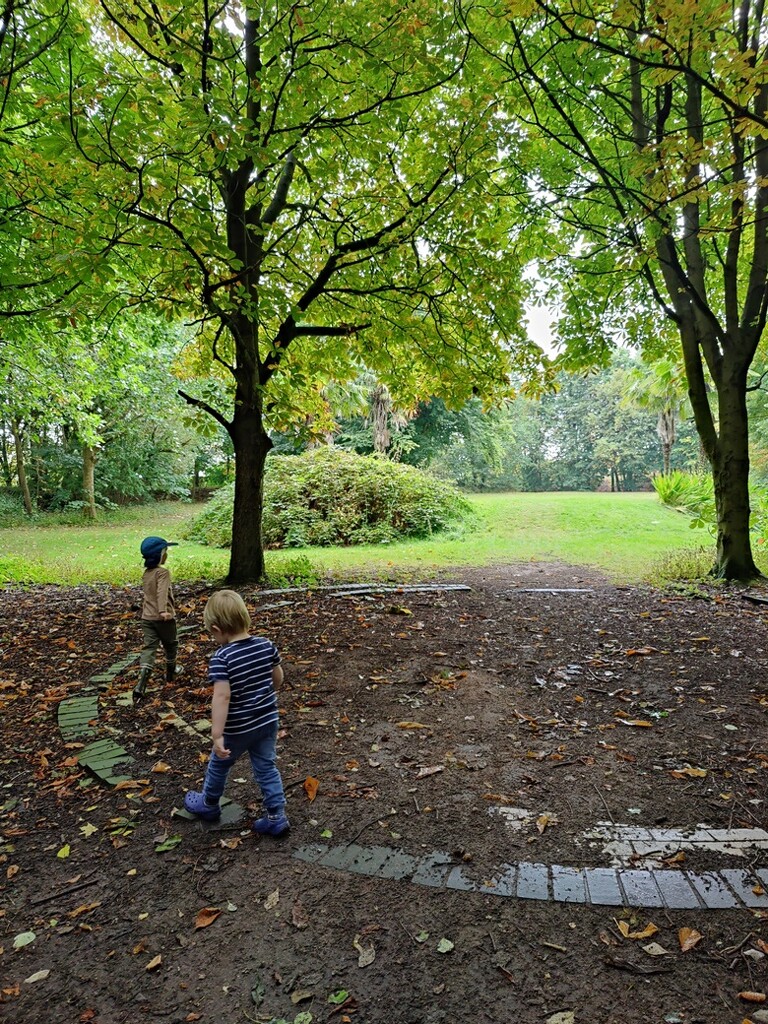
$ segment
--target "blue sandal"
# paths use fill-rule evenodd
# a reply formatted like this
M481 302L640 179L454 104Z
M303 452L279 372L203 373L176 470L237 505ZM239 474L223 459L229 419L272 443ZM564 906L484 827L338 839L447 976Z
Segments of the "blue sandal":
M207 804L203 792L191 791L184 796L184 806L186 810L196 815L204 821L217 821L221 815L221 809L218 803L215 805Z

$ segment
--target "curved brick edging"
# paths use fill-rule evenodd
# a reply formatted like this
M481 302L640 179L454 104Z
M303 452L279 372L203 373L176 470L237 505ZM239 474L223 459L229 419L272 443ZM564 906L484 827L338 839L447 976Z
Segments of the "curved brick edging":
M578 868L527 862L504 864L495 878L478 880L466 876L466 865L457 865L451 856L438 850L418 858L398 849L381 846L363 847L353 843L334 847L319 843L302 846L293 853L294 858L326 868L383 879L406 880L418 885L513 898L600 906L661 907L668 909L768 909L768 870L727 869L700 873L668 869ZM116 767L134 760L131 754L108 737L99 739L97 731L99 692L108 689L113 680L140 656L136 652L89 678L80 695L60 702L56 718L64 741L92 737L78 754L79 763L90 770L101 782L113 786L130 777L115 774ZM208 827L183 810L175 812L207 829L235 825L244 815L242 808L226 799L221 821ZM126 703L131 701L130 692L125 695ZM182 627L181 632L195 627Z
M311 844L300 848L293 855L296 859L331 869L383 879L406 880L419 885L514 898L600 906L661 907L672 910L687 909L768 909L768 870L758 870L753 874L743 869L726 869L716 872L695 873L686 871L609 868L577 868L526 862L502 865L501 872L491 879L476 880L466 875L465 865L456 865L451 855L438 851L418 858L400 850L382 846L363 847L356 844L329 847L323 844Z

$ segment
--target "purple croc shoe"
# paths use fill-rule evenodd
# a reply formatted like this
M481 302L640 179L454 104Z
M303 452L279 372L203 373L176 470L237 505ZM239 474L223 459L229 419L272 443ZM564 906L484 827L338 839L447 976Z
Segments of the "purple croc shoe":
M186 793L184 800L184 806L186 810L196 815L201 819L205 821L217 821L221 815L221 809L218 803L214 805L206 803L203 792L191 791Z

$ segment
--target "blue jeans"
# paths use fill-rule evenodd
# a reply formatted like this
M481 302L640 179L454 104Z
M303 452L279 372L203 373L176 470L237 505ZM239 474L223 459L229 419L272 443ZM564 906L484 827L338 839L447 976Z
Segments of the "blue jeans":
M210 803L218 803L223 793L230 770L243 753L247 752L249 756L254 778L261 790L265 806L269 812L281 812L285 805L285 797L281 777L276 765L276 746L278 723L274 722L246 734L234 736L224 736L225 745L230 751L229 758L219 758L212 752L209 759L203 786L204 797Z

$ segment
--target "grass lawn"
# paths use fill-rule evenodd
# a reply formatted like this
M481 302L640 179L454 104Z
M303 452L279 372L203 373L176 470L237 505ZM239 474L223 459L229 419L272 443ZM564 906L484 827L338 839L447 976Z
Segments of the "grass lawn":
M337 575L406 577L427 574L452 566L469 566L518 561L558 561L599 567L617 581L635 582L658 574L661 561L713 543L704 531L690 529L687 518L661 505L654 493L494 493L470 497L479 515L479 526L459 538L348 548L307 548L267 553L267 569L277 578L307 559L317 570ZM138 547L143 536L155 533L174 541L200 508L175 502L120 511L95 525L7 528L1 530L0 576L4 582L76 584L102 582L123 585L139 583L142 567ZM169 564L175 579L220 580L227 571L229 552L183 541L170 555Z

